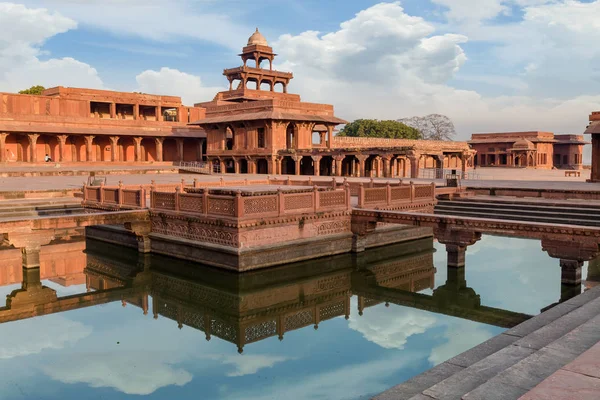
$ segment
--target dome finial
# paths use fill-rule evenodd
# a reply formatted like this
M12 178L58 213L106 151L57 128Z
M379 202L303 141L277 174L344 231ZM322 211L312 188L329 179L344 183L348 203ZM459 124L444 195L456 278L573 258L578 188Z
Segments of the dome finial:
M262 35L257 27L254 33L249 37L247 45L249 46L254 45L268 46L268 44L266 38Z

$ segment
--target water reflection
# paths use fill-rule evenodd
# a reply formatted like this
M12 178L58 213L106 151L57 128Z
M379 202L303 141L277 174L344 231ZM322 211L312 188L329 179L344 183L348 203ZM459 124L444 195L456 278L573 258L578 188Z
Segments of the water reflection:
M250 398L367 398L489 338L561 298L560 269L555 261L539 249L539 242L486 236L467 250L464 267L447 266L446 248L430 239L382 248L355 256L345 255L239 275L157 256L143 255L115 246L89 241L84 254L81 239L51 245L74 244L70 254L41 249L39 269L31 268L19 275L21 261L12 249L1 250L13 253L1 267L4 293L10 295L6 306L0 309L0 373L7 378L0 386L4 398L70 398L86 393L85 398L118 398L130 395L149 395L155 398L193 398L221 399ZM587 270L587 285L598 276L598 262L592 262ZM46 287L55 297L28 296ZM17 301L18 293L28 293L27 301ZM18 292L11 286L22 279ZM70 285L60 288L49 280ZM72 287L79 287L77 294L67 291Z

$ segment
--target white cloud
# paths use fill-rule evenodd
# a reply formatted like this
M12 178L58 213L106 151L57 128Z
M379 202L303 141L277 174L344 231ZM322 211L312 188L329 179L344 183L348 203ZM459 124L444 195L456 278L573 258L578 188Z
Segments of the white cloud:
M3 339L0 343L0 359L8 359L37 354L49 349L60 349L74 344L90 335L92 331L91 327L85 325L79 322L75 322L59 315L53 315L34 319L26 319L4 324L0 327L0 331ZM39 324L43 321L44 330L39 330Z
M341 400L350 398L353 394L360 393L374 395L388 388L391 384L386 380L398 371L421 358L418 354L414 353L403 352L402 354L354 365L348 365L335 370L321 372L305 376L301 379L288 380L280 378L271 385L262 385L254 392L247 389L229 394L223 398L229 399L262 400L277 398L282 398L298 400L315 399Z
M263 355L256 354L258 355L243 355L219 356L211 357L212 359L221 361L223 364L232 366L236 369L227 373L226 376L232 377L236 377L255 374L260 370L266 368L271 368L278 363L284 362L290 360L289 358L281 356Z
M7 3L0 3L0 24L3 34L0 38L0 90L7 91L15 91L39 84L48 87L60 85L67 86L81 86L97 88L102 86L102 82L98 76L97 71L89 65L68 57L60 59L53 59L41 60L40 57L45 55L41 47L46 40L56 35L78 27L76 22L58 13L52 13L45 9L31 9L19 4Z
M294 71L296 77L290 89L299 88L305 100L334 104L339 115L345 119L366 118L397 118L434 113L446 114L454 121L458 134L457 139L468 139L471 133L480 131L547 130L559 133L581 133L585 129L589 112L600 108L600 95L575 93L571 97L556 96L550 91L562 82L565 87L577 79L581 87L587 79L585 75L569 75L570 79L561 81L552 74L552 79L533 80L530 74L543 70L547 63L530 65L528 74L519 78L509 74L494 76L495 84L512 86L506 96L486 97L473 90L461 90L450 86L450 79L458 74L459 80L467 57L461 45L467 38L461 34L470 30L457 25L455 33L436 35L434 26L421 18L408 16L397 2L376 5L359 13L352 20L342 23L338 31L320 36L314 32L306 32L297 36L283 35L276 44L276 49L281 55L281 66ZM523 70L538 53L530 48L538 43L536 34L531 41L525 31L536 28L519 26L511 33L514 23L503 27L486 26L474 31L487 40L497 40L502 35L508 35L500 43L520 41L525 55L527 48L532 55L517 61L516 55L502 59L507 63L523 63ZM552 3L535 7L553 7Z
M253 29L231 19L225 12L212 12L213 5L210 1L182 0L167 2L160 0L105 0L101 2L82 0L53 0L52 7L83 25L110 32L119 35L135 36L140 38L161 41L172 41L184 38L207 41L239 50L240 44L251 34ZM48 0L24 0L27 4L37 5L46 5Z
M225 90L223 87L203 87L200 77L193 75L174 69L163 67L159 71L149 70L144 71L135 77L140 91L146 93L178 96L182 97L183 104L192 105L195 103L212 100L217 92Z
M508 12L509 10L502 0L477 0L477 4L475 5L472 0L432 0L433 3L443 6L447 8L446 15L448 19L463 22L477 22L495 17L499 14Z
M94 388L105 387L112 388L126 394L148 395L163 387L171 385L183 386L192 380L192 375L184 369L175 367L161 359L169 357L154 352L142 351L140 352L122 352L86 353L79 356L53 360L52 364L42 367L43 371L52 378L67 384L85 383Z
M364 336L364 338L386 349L403 349L409 337L415 335L424 333L430 328L434 327L436 323L436 319L433 314L408 308L399 308L395 306L391 309L379 306L365 309L363 315L351 314L348 327L359 332ZM357 301L354 296L352 299L352 307L356 309Z

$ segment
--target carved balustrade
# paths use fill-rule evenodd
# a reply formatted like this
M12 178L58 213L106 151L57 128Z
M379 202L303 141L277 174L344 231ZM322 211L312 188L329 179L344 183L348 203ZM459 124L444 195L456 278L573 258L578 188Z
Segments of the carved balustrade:
M415 203L435 202L436 187L434 183L426 185L416 185L411 182L409 185L393 185L387 184L382 187L373 186L367 187L362 183L359 184L358 195L358 208L385 207L389 207L402 204Z
M129 209L136 208L146 208L146 190L141 186L136 189L130 188L125 188L121 183L117 186L104 186L103 184L99 186L83 186L83 205L88 207L125 208Z

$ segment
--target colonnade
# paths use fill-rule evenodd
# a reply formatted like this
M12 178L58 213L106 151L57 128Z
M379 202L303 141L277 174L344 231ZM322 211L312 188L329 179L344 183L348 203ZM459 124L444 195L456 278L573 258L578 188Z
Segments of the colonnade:
M34 163L44 161L45 155L49 155L54 162L132 162L193 161L202 160L205 152L205 138L146 137L142 136L110 135L75 135L61 134L57 135L33 133L28 134L0 132L0 162L27 162Z

